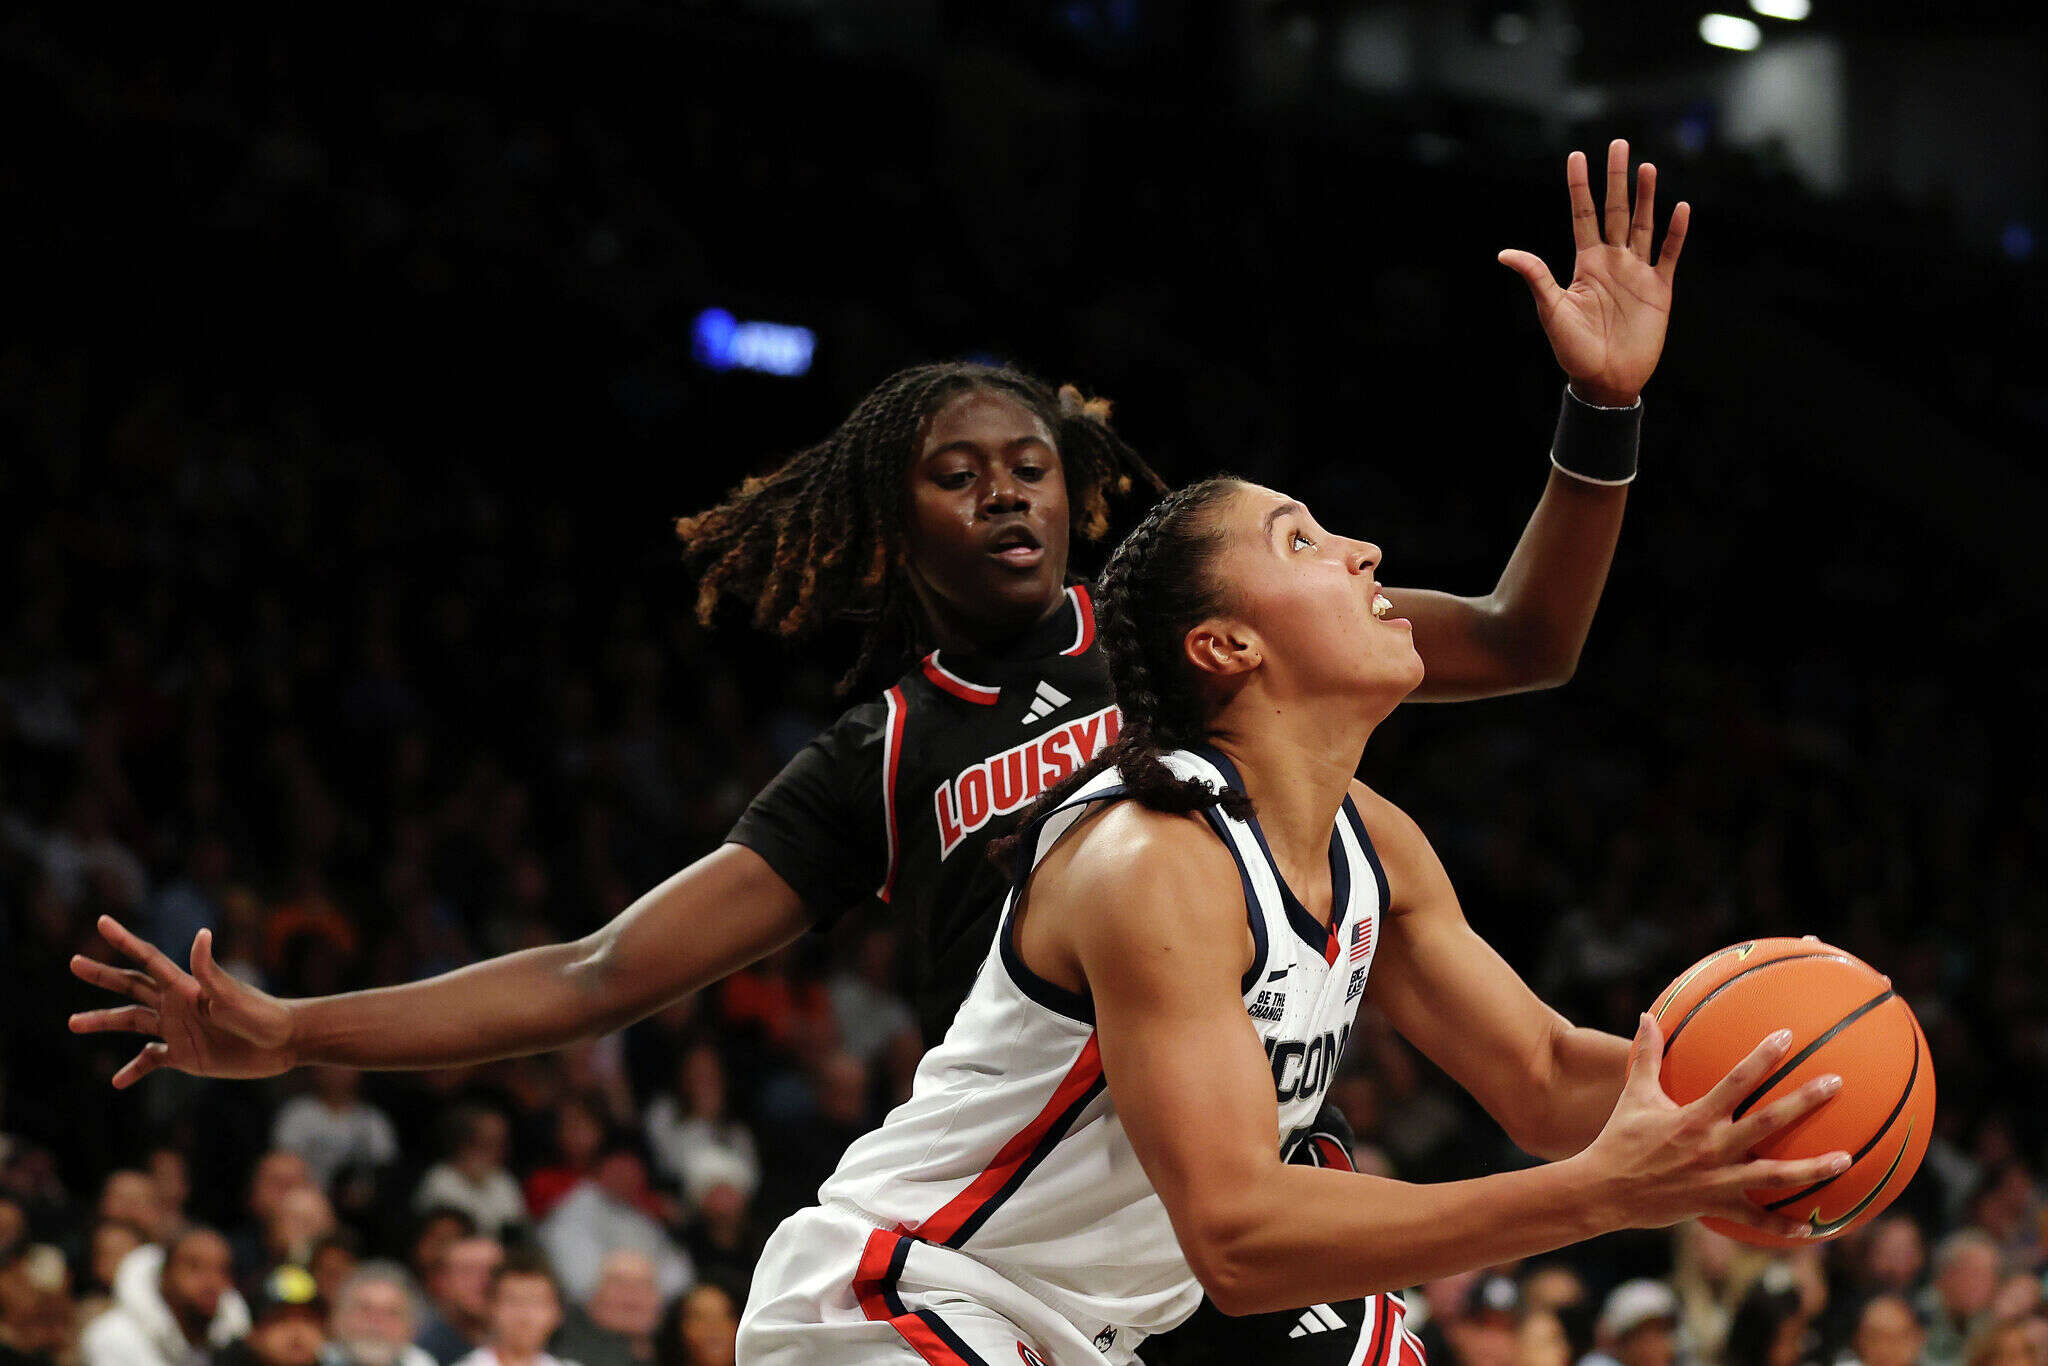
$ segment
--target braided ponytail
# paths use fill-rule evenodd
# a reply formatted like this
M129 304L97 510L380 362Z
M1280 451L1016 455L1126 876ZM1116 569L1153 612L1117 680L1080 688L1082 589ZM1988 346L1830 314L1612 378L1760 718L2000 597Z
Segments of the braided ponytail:
M989 856L1004 866L1012 865L1024 831L1098 773L1114 765L1133 798L1160 812L1186 812L1217 804L1239 820L1252 815L1251 799L1240 789L1215 790L1200 779L1179 777L1162 761L1165 753L1202 743L1207 733L1208 712L1194 674L1182 653L1187 630L1222 606L1221 588L1209 567L1224 539L1211 510L1242 485L1227 475L1196 482L1162 499L1116 548L1098 581L1096 625L1122 719L1118 739L1081 770L1042 795L1011 834L992 843Z

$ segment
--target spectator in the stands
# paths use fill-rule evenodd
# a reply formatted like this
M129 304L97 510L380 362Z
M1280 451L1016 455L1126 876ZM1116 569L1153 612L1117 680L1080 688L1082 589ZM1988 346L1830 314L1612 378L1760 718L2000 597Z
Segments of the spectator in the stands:
M562 1359L585 1366L647 1366L654 1356L654 1338L663 1305L653 1262L642 1252L623 1250L611 1252L603 1261L597 1283L585 1303L568 1307L551 1348Z
M258 1159L251 1173L246 1204L246 1221L234 1234L232 1244L237 1277L245 1283L253 1281L273 1262L268 1242L277 1223L279 1209L287 1194L310 1185L310 1177L304 1159L297 1154L280 1150L270 1150Z
M450 1242L430 1271L427 1284L431 1313L420 1329L416 1342L444 1366L469 1353L483 1340L489 1321L489 1289L492 1277L504 1259L504 1249L496 1239L478 1234Z
M699 1284L672 1303L657 1339L657 1366L735 1366L739 1302L721 1286L707 1281Z
M143 1171L123 1168L109 1173L102 1184L97 1208L100 1219L124 1221L141 1230L149 1241L159 1240L171 1231L157 1184Z
M593 1093L573 1093L556 1107L553 1129L554 1161L527 1174L522 1187L531 1219L544 1219L574 1186L587 1177L607 1132L603 1101Z
M724 1153L708 1152L692 1163L692 1181L685 1191L689 1209L683 1241L699 1278L716 1280L742 1300L768 1231L754 1217L746 1183L749 1172Z
M0 1236L0 1366L55 1366L60 1356L69 1362L78 1320L68 1293L68 1268L62 1254L51 1245L29 1243L18 1236L10 1240Z
M1511 1366L1517 1347L1517 1322L1520 1308L1519 1291L1513 1278L1491 1271L1474 1279L1467 1290L1462 1313L1445 1326L1445 1338L1450 1350L1450 1359L1468 1366Z
M163 1146L151 1150L146 1157L144 1167L155 1188L167 1235L183 1227L186 1222L186 1206L191 1194L190 1169L185 1153L177 1147Z
M212 1366L317 1366L326 1343L327 1309L312 1275L302 1265L286 1264L269 1271L257 1288L250 1306L251 1325L247 1334L217 1353Z
M1565 1327L1557 1311L1543 1305L1525 1301L1515 1321L1511 1366L1574 1366L1576 1359Z
M1677 1298L1664 1282L1644 1277L1623 1282L1607 1295L1596 1324L1597 1352L1581 1366L1669 1366L1676 1360ZM1744 1366L1764 1366L1761 1360Z
M1810 1319L1804 1312L1800 1290L1776 1277L1766 1277L1750 1288L1738 1306L1726 1337L1723 1360L1761 1366L1796 1366L1806 1358L1806 1334ZM1636 1366L1625 1357L1626 1366Z
M866 1065L872 1075L888 1078L888 1099L892 1104L908 1096L911 1077L924 1051L913 1011L895 988L900 979L896 935L890 927L881 925L870 928L861 938L849 966L829 976L827 986L841 1047Z
M324 1302L331 1306L337 1303L341 1287L353 1274L360 1260L361 1240L350 1226L339 1224L314 1243L304 1265L314 1276Z
M125 1219L101 1218L93 1225L86 1249L85 1279L79 1290L80 1307L83 1312L82 1321L89 1321L111 1302L116 1276L122 1263L131 1252L152 1240L145 1231Z
M394 1261L370 1261L359 1264L342 1283L334 1298L328 1345L322 1356L323 1366L434 1366L434 1358L413 1341L421 1314L417 1292L409 1273Z
M461 1210L439 1207L416 1216L407 1245L408 1263L418 1284L430 1283L447 1251L457 1241L478 1236L478 1230L474 1220Z
M307 1183L287 1191L279 1198L265 1228L262 1246L265 1270L283 1264L309 1266L320 1243L336 1231L337 1224L331 1203L321 1190Z
M1977 1328L1966 1343L1962 1360L1963 1366L2043 1366L2028 1318L2022 1317L1990 1321Z
M1963 1361L1967 1340L1989 1321L1991 1305L1997 1289L2000 1251L1992 1238L1981 1230L1966 1228L1948 1235L1936 1248L1932 1261L1933 1280L1922 1292L1918 1307L1927 1330L1924 1354L1933 1366Z
M1861 1307L1850 1342L1850 1355L1838 1362L1836 1366L1913 1366L1920 1361L1925 1334L1918 1317L1907 1299L1897 1294L1886 1293L1873 1296Z
M738 1184L744 1196L751 1198L759 1184L759 1164L754 1139L744 1122L731 1115L724 1058L710 1042L699 1042L685 1051L677 1064L675 1088L657 1095L647 1106L645 1127L658 1171L687 1190L702 1180L692 1168L707 1160L716 1162L723 1178Z
M450 1110L444 1125L446 1159L428 1170L415 1196L414 1207L421 1210L444 1206L462 1210L475 1221L481 1233L502 1239L526 1223L526 1208L517 1184L505 1168L509 1136L508 1120L496 1110L484 1106L464 1104Z
M114 1306L85 1328L80 1344L83 1366L198 1366L247 1330L250 1321L247 1306L232 1286L232 1261L227 1241L213 1230L193 1226L168 1245L147 1244L130 1253L115 1274Z
M570 1366L547 1352L547 1345L562 1319L562 1290L544 1259L527 1255L507 1259L493 1274L488 1291L488 1328L483 1344L460 1361L460 1366Z
M617 1250L637 1250L650 1257L663 1300L680 1293L695 1280L691 1262L650 1212L656 1206L644 1159L635 1140L619 1133L607 1139L596 1160L592 1175L572 1190L538 1228L538 1237L570 1299L586 1300L597 1283L605 1256Z
M383 1111L360 1097L361 1072L352 1068L323 1065L310 1068L313 1090L291 1099L279 1111L272 1129L272 1146L301 1155L314 1184L326 1190L338 1173L349 1167L384 1167L398 1157L398 1143L390 1121Z

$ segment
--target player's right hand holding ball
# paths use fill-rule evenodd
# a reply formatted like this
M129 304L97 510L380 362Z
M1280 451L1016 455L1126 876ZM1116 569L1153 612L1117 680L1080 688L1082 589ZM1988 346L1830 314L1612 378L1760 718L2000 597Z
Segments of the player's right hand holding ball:
M1791 1031L1774 1032L1702 1097L1685 1106L1673 1102L1660 1083L1665 1041L1657 1020L1645 1012L1632 1045L1627 1076L1614 1112L1595 1142L1571 1161L1582 1163L1595 1192L1621 1226L1662 1227L1699 1215L1717 1216L1785 1238L1804 1236L1808 1227L1797 1219L1763 1210L1744 1196L1749 1189L1808 1186L1848 1170L1852 1156L1845 1151L1792 1160L1753 1158L1752 1150L1828 1101L1841 1087L1841 1077L1830 1073L1813 1079L1788 1095L1736 1118L1735 1109L1769 1076L1791 1048Z

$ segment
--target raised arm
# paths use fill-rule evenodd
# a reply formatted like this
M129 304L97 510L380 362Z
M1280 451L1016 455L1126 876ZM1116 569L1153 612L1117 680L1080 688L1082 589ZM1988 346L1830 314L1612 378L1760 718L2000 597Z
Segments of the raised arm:
M1747 1160L1747 1150L1811 1106L1805 1094L1733 1122L1732 1108L1786 1050L1783 1040L1768 1041L1701 1101L1681 1109L1657 1083L1662 1037L1645 1014L1634 1069L1604 1133L1587 1151L1560 1163L1460 1182L1425 1185L1280 1163L1272 1076L1241 999L1240 978L1251 957L1235 870L1211 837L1189 820L1117 808L1061 866L1056 852L1041 869L1028 914L1047 917L1047 932L1069 944L1093 1001L1105 1075L1123 1125L1164 1204L1195 1275L1226 1313L1253 1313L1360 1296L1548 1251L1616 1228L1667 1224L1706 1211L1789 1231L1795 1224L1747 1205L1742 1189L1820 1178L1847 1155L1784 1164Z
M210 930L198 933L188 971L109 917L98 924L108 943L140 966L132 970L78 955L70 965L80 979L129 997L132 1004L73 1015L73 1032L129 1032L156 1036L112 1080L126 1088L160 1066L218 1078L273 1076L301 1063L333 1063L375 1070L456 1066L547 1050L622 1027L784 945L811 923L801 899L757 852L729 843L653 888L601 929L579 940L502 955L423 981L326 997L284 1001L230 978L213 959Z
M1397 614L1409 618L1428 673L1413 698L1445 702L1554 686L1571 677L1590 628L1619 536L1640 413L1639 395L1661 356L1677 261L1689 224L1689 205L1675 208L1660 252L1653 262L1655 167L1640 166L1633 215L1630 206L1627 144L1617 139L1607 153L1605 230L1594 208L1585 156L1572 152L1566 168L1576 250L1572 285L1560 289L1543 260L1526 251L1504 250L1498 258L1528 282L1545 332L1569 381L1552 453L1555 467L1533 515L1492 592L1476 598L1416 589L1387 589Z

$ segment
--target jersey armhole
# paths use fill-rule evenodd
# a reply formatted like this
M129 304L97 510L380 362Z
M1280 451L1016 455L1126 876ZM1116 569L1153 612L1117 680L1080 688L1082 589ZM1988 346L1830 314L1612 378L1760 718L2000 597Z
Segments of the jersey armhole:
M1378 914L1383 923L1391 913L1389 883L1379 856L1351 795L1346 794L1342 809L1375 880L1378 896Z
M1259 903L1249 871L1238 845L1231 836L1218 807L1203 807L1203 815L1231 855L1239 873L1246 908L1247 922L1254 941L1254 957L1241 982L1241 995L1249 995L1264 973L1269 953L1269 947L1265 919L1259 908Z
M1026 883L1041 857L1046 824L1065 814L1068 818L1053 842L1067 833L1088 808L1101 801L1118 799L1128 794L1124 785L1118 783L1097 790L1082 792L1040 817L1021 836L1010 891L1005 901L997 934L998 949L1003 967L1016 987L1033 1001L1052 1012L1092 1028L1095 1022L1091 999L1043 978L1025 963L1015 941L1015 912Z

